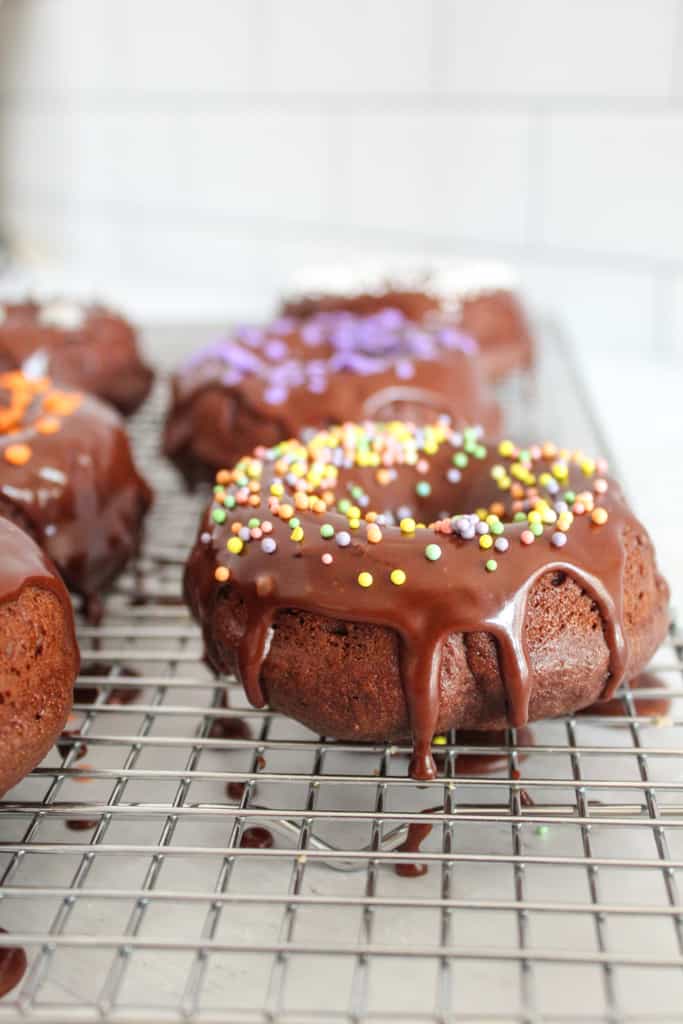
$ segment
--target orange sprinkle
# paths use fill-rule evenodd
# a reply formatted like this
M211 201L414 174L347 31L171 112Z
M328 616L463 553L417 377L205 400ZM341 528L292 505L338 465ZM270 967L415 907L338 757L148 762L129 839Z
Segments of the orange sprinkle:
M76 769L77 774L73 775L73 781L80 783L84 783L93 781L91 777L84 773L88 770L94 770L94 766L89 763L82 762L80 766Z
M603 525L608 521L608 515L607 510L601 507L597 507L592 511L591 518L593 522L597 525Z
M61 415L70 415L77 410L82 401L82 397L80 393L76 392L64 392L55 390L47 395L43 400L43 407L46 412Z
M230 483L231 479L231 474L229 470L225 469L222 469L217 472L216 477L216 483L223 485Z
M230 577L230 572L229 568L222 566L218 566L215 571L215 579L219 582L226 582Z
M15 466L21 466L25 464L30 460L32 453L31 449L27 444L18 443L10 445L5 449L4 454L6 461Z
M309 503L307 495L301 492L296 492L294 499L294 504L298 510L304 510L308 509Z
M278 514L281 519L288 520L293 517L294 513L294 507L290 504L286 503L279 506Z
M248 504L253 507L258 507L260 504L260 495L256 494L249 495Z
M35 429L40 433L44 435L50 435L58 432L61 426L61 421L58 417L48 415L39 418L35 423Z

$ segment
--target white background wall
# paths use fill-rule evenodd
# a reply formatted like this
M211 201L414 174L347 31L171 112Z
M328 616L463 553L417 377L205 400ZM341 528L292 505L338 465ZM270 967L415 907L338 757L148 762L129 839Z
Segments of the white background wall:
M298 263L373 252L502 257L516 263L533 301L562 315L582 345L609 353L644 351L683 361L683 0L168 0L7 0L0 8L0 215L19 255L38 265L64 269L140 312L160 317L259 314Z

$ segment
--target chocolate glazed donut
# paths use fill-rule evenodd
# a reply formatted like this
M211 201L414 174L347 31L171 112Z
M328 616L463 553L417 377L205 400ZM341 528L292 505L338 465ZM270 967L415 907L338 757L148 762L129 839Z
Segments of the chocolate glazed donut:
M345 314L322 314L301 325L284 318L262 327L244 327L193 356L174 378L172 400L164 431L164 452L175 462L190 486L202 479L211 479L217 470L236 461L244 451L260 445L274 445L282 437L298 435L303 429L351 419L407 419L428 423L443 412L459 425L475 420L494 432L500 426L500 411L483 380L477 343L450 325L429 329L409 323L400 311L387 309L368 318Z
M54 388L48 379L31 379L18 371L0 375L0 513L27 530L53 560L71 591L83 596L90 613L96 617L98 598L138 550L144 518L152 500L151 490L136 469L125 430L117 412L88 395Z
M494 729L577 710L611 694L626 675L641 671L666 631L668 588L656 569L651 543L601 462L547 443L521 450L509 441L488 445L477 428L459 432L442 422L421 429L405 423L346 425L316 435L306 445L294 440L257 452L217 475L214 499L205 516L185 573L185 595L203 630L208 657L218 670L237 672L253 705L266 702L322 734L350 740L393 741L413 736L412 775L419 780L433 777L432 736L449 728Z
M11 523L0 517L0 691L0 796L13 786L43 758L62 730L72 705L73 686L79 667L79 657L74 628L73 612L67 591L54 568L32 539Z
M132 415L148 396L153 382L153 372L141 359L135 329L122 316L102 306L80 304L61 300L42 304L30 301L0 305L0 370L26 369L34 376L49 376L60 385L89 392L114 406L124 415Z

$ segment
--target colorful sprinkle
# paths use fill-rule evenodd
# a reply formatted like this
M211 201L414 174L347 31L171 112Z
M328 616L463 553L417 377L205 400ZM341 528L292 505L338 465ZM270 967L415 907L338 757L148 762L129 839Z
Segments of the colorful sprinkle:
M23 466L29 461L32 455L32 451L29 445L21 443L9 445L4 451L4 457L7 462L16 466Z
M498 562L494 559L490 559L485 562L485 567L488 572L492 572L496 571L498 567Z
M597 525L603 525L608 521L608 515L607 510L601 507L597 507L592 511L591 516L592 522Z
M240 554L244 547L244 541L237 536L232 536L227 542L227 550L233 554Z
M366 571L358 573L357 581L360 586L364 588L369 588L373 583L373 577L371 573Z
M218 566L216 569L214 574L216 581L221 582L225 582L229 580L230 576L230 572L229 568L222 566Z
M264 553L269 554L273 554L277 549L277 542L271 537L265 537L261 542L261 549Z
M338 546L343 548L348 546L351 542L351 535L346 531L339 531L335 537L336 542Z
M326 565L330 565L333 561L333 557L331 553L327 552L321 556L321 562Z
M436 561L440 559L442 555L442 549L438 544L430 543L425 548L425 557L430 561Z
M405 583L407 578L404 570L400 569L393 569L390 574L390 579L392 583L397 586L401 586Z
M320 534L323 539L331 539L335 534L334 527L330 524L323 524L320 529Z

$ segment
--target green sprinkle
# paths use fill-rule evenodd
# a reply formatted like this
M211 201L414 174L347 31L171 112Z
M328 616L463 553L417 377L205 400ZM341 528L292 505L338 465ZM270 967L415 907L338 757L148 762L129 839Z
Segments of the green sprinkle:
M473 427L465 427L463 430L463 438L469 441L476 440L478 433L477 428Z
M431 493L431 485L426 481L422 480L417 483L416 487L416 491L419 497L428 497Z
M529 528L532 533L535 537L540 537L543 533L543 524L539 523L534 522L534 523L529 524Z
M548 835L549 831L549 827L546 825L539 825L535 830L535 834L542 837Z
M212 512L212 517L214 522L220 524L224 523L227 517L227 514L224 508L215 508Z
M223 485L217 484L213 486L213 493L217 495L217 494L221 494L225 491Z
M490 559L485 563L485 567L488 572L492 572L496 571L498 567L498 562L494 559Z
M428 560L432 561L436 561L440 559L442 554L442 550L440 546L434 543L429 543L425 548L425 556Z
M564 499L567 503L572 504L576 499L576 493L570 490L565 492Z
M527 517L525 513L521 512L516 512L514 515L513 519L517 522L526 521Z
M289 527L293 529L300 526L300 522L299 518L295 516L291 518L288 522Z
M231 509L235 507L236 501L234 495L226 495L224 503L227 508Z
M342 514L346 514L351 507L351 502L348 498L343 498L338 502L337 507Z
M482 459L486 457L487 451L486 446L478 444L473 448L473 453L474 457L478 459Z
M250 529L256 528L260 526L260 519L256 517L253 517L248 520L248 525Z
M323 524L320 529L320 533L322 538L327 539L334 537L335 532L334 527L330 524Z
M531 461L530 454L527 449L521 449L518 456L518 461L523 462L527 462Z
M504 531L504 524L498 520L492 522L489 527L492 534L497 535L501 535Z
M468 464L469 460L467 455L463 452L457 452L453 457L453 462L455 466L461 469L465 468Z

